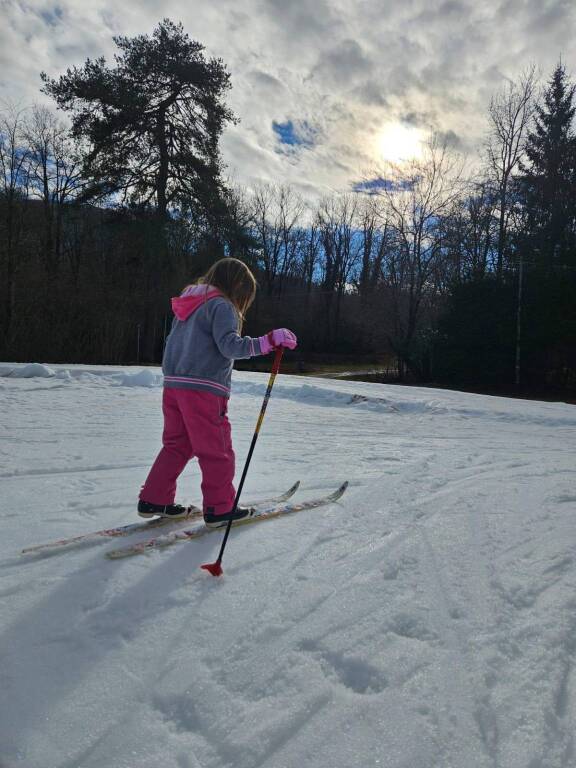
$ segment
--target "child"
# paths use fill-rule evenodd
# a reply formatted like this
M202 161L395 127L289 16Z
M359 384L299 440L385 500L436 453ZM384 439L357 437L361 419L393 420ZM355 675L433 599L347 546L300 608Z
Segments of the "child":
M174 503L177 479L191 458L196 457L201 467L204 520L208 526L215 527L252 515L253 510L240 506L234 511L235 490L233 483L235 468L235 456L232 446L230 424L227 417L227 406L234 360L266 354L279 346L295 349L297 342L295 335L287 329L278 329L258 338L239 335L245 314L255 298L256 284L254 276L244 263L234 258L224 258L215 263L198 283L187 287L180 297L171 299L175 319L166 343L162 365L164 376L163 403L164 426L161 449L141 490L137 511L141 517L163 517L178 518L186 516L187 508Z

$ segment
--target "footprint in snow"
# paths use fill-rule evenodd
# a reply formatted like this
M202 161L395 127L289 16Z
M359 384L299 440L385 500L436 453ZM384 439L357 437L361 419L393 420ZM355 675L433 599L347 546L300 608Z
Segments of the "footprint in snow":
M314 657L319 664L326 678L334 680L344 687L357 694L363 695L378 694L388 687L388 681L385 675L379 670L358 657L342 653L334 652L322 649L316 642L306 642L300 643L300 651Z

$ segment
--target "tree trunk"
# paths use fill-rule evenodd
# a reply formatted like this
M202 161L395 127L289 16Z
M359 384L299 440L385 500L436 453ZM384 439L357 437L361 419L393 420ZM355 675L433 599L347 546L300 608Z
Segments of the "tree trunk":
M157 137L160 162L156 184L157 208L158 219L162 222L166 220L167 206L167 188L169 165L169 159L166 132L166 113L165 108L161 107L158 114Z

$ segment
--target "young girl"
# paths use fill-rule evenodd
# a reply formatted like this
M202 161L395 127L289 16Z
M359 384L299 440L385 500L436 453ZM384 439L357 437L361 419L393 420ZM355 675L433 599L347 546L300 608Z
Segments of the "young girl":
M162 365L164 376L163 403L164 426L161 449L141 490L138 511L141 517L159 516L177 518L186 516L187 508L174 503L177 479L191 458L196 457L201 467L204 520L210 526L224 525L231 519L239 519L252 515L252 509L239 507L234 511L235 489L233 485L235 461L227 409L234 360L267 354L278 346L294 349L297 343L295 335L287 329L278 329L258 338L239 335L245 314L255 298L256 284L254 276L244 263L234 258L226 258L217 261L198 283L185 289L181 296L171 300L175 319L166 343Z

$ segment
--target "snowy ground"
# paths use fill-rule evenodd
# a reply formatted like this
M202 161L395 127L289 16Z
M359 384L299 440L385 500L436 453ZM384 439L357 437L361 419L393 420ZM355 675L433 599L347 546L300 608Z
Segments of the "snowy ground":
M135 520L135 497L159 445L161 425L159 371L131 372L107 368L2 366L0 370L0 768L542 768L573 768L576 764L576 410L573 406L522 401L435 390L284 377L278 378L247 484L245 499L277 492L302 479L301 498L334 489L345 478L352 482L342 503L233 532L220 580L198 569L216 556L220 534L129 560L109 561L103 556L119 539L46 557L19 556L26 545ZM239 465L246 454L266 384L266 375L237 373L230 408ZM181 483L181 501L198 501L198 469L192 466Z

